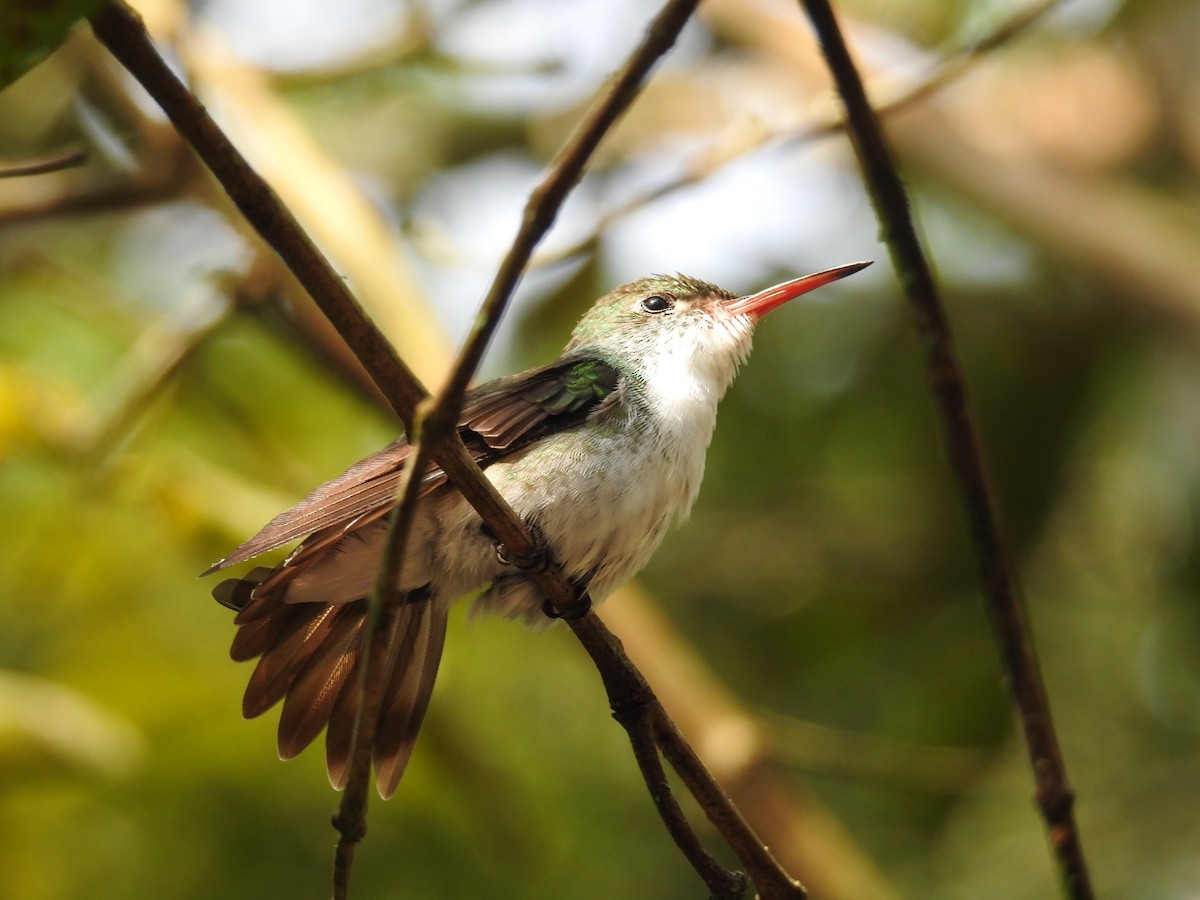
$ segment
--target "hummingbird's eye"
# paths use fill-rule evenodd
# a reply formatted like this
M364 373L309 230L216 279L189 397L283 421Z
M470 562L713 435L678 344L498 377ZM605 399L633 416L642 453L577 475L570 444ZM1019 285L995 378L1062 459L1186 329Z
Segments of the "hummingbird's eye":
M661 313L670 310L674 303L668 298L661 295L652 295L643 299L641 304L643 309L647 312L652 313Z

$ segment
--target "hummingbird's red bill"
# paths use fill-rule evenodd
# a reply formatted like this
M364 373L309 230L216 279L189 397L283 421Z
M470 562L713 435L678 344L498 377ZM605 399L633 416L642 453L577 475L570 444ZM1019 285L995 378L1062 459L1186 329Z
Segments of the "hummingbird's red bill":
M871 265L873 261L861 261L832 268L787 281L756 293L731 300L723 304L725 310L732 315L745 314L757 320L772 310L799 296L853 274Z

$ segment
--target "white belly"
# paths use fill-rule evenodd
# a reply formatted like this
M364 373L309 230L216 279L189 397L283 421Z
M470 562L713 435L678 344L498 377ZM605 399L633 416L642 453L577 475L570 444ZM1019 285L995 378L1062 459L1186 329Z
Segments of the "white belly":
M586 585L592 599L598 603L648 562L672 521L686 517L700 488L707 440L686 444L660 432L653 436L635 425L601 429L591 425L554 438L548 445L533 448L511 463L493 464L485 473L517 513L541 535L569 579ZM453 511L447 510L433 569L457 575L446 579L444 592L460 595L488 583L492 586L477 601L478 608L534 620L541 617L541 595L512 567L501 566L476 514L459 499Z

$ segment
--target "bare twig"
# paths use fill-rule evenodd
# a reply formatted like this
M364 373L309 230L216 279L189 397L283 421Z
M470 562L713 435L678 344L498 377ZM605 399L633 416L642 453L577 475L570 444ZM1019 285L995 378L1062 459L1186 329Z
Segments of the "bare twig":
M637 721L636 714L643 709L653 724L655 741L698 802L711 822L738 857L763 900L801 900L807 895L802 886L789 876L732 803L684 738L639 671L627 657L620 642L593 612L580 618L566 620L595 663L603 681L614 716L627 730L635 748L643 736L629 724ZM538 579L539 588L548 593L549 585ZM634 754L643 752L639 747Z
M387 670L383 664L399 602L398 589L404 552L416 513L423 474L432 459L432 445L421 438L421 408L418 412L409 438L413 443L412 454L397 487L398 506L389 524L383 557L368 603L368 616L363 632L359 677L361 697L356 716L347 786L333 823L339 834L334 863L333 894L335 900L347 899L354 851L366 834L366 817L369 794L372 750L387 682Z
M236 145L245 134L247 159L306 229L315 243L338 264L338 273L408 365L423 381L441 380L449 365L445 334L428 301L424 287L405 254L397 251L395 231L377 205L365 196L347 169L320 144L297 111L280 97L278 80L238 58L214 29L186 30L186 42L178 46L181 62L188 72L192 89L204 103L221 110L221 127ZM316 304L300 299L293 314L306 317L321 314ZM320 331L342 343L326 321ZM356 377L367 377L356 362ZM343 343L341 355L351 356Z
M644 39L613 82L604 99L567 142L547 176L531 194L521 228L492 285L469 339L427 424L428 431L451 428L470 376L462 374L476 367L504 307L538 240L551 224L569 190L578 179L592 151L636 94L641 81L656 59L664 53L697 4L691 0L671 0L651 24ZM804 897L803 888L784 871L717 784L621 648L619 642L594 614L568 621L599 670L618 721L624 724L648 784L658 778L646 761L658 751L644 745L648 732L629 726L621 710L643 706L654 725L653 735L715 826L740 858L763 898ZM578 599L555 568L536 576L539 587L559 611ZM493 532L515 554L526 555L536 549L531 536L521 523L513 521L513 527ZM482 506L471 501L491 527L493 522ZM451 449L466 454L459 441Z
M744 895L747 885L747 877L739 872L732 873L726 870L709 854L690 826L671 790L658 753L652 710L642 708L621 723L630 734L631 744L651 797L670 834L682 852L706 883L714 900L736 900Z
M74 148L48 157L27 162L0 164L0 179L30 176L61 171L65 169L77 167L84 164L88 157L88 151L84 148Z
M675 724L656 701L654 712L655 738L662 752L730 846L746 866L762 898L793 898L803 900L808 894L801 884L788 876L765 845L759 840L736 807L727 798L720 786Z
M184 145L173 132L170 146L157 145L139 158L142 164L135 172L102 172L86 169L68 176L58 173L58 177L26 182L6 188L0 195L0 229L16 223L34 221L62 214L81 215L147 206L177 196L188 188L195 165L191 156L184 165L181 153L175 151Z
M702 752L714 775L789 871L803 872L807 889L824 900L899 900L899 894L868 855L800 779L782 777L773 752L770 725L759 720L738 699L637 584L625 584L604 609L604 619L620 625L626 651L649 679L661 703L668 709L689 741Z
M944 444L959 485L979 563L981 585L1009 687L1015 701L1035 778L1037 803L1043 815L1067 896L1079 900L1094 896L1073 811L1074 800L1054 728L1046 692L1007 555L979 439L971 419L964 380L930 267L918 238L905 193L881 129L844 42L828 0L801 0L816 32L847 112L850 136L892 257L916 319Z
M815 795L775 764L804 769L804 763L775 755L785 749L803 755L809 742L818 756L829 739L772 740L774 730L734 697L665 616L654 611L636 584L625 584L606 602L600 618L622 637L624 649L646 677L660 701L760 837L788 871L803 872L810 894L829 900L897 900L898 895L872 861ZM393 245L377 208L364 203L335 160L324 158L305 128L269 125L287 120L288 108L266 81L223 52L211 34L202 42L180 48L196 92L220 108L234 142L240 123L253 122L256 132L268 128L267 146L288 148L286 165L262 171L285 202L299 210L314 208L312 194L322 195L321 214L304 219L314 238L338 263L339 269L417 373L449 370L451 353L443 337L416 326L429 311L419 302L390 303L387 310L372 306L372 297L417 299L422 296L407 279L401 265L386 265ZM276 322L322 355L356 389L366 389L373 401L382 399L368 375L314 304L294 295L287 317ZM254 285L266 280L281 280L279 288L263 289L301 294L277 257L261 244ZM373 290L374 279L388 279Z
M411 433L416 406L428 395L371 322L268 185L248 165L199 104L161 60L138 15L121 2L111 4L91 20L97 36L153 96L212 171L249 222L278 253L356 353ZM443 400L423 421L423 438L432 455L501 541L519 555L533 551L534 539L467 454L453 432L453 418L444 414L451 407ZM711 794L699 800L725 838L731 842L763 898L804 897L802 888L781 869L692 753L689 760L673 759L688 785L704 786ZM673 745L684 742L641 676L621 651L617 640L592 613L570 624L600 670L615 710L624 703L647 706L652 712L657 736L674 733ZM566 150L558 159L562 181L554 181L532 202L526 225L485 306L485 313L498 316L536 238L547 228L572 183L578 178L589 151ZM624 71L641 75L618 76L616 86L622 98L610 105L607 101L580 134L581 145L593 147L635 93L636 82L668 46L698 0L671 0ZM538 587L560 608L576 599L560 571L553 567L537 576ZM461 366L474 366L485 347L493 325L482 324L462 354ZM452 397L471 377L461 373L452 377L446 396ZM338 862L348 866L353 853L349 846Z
M464 392L512 292L537 243L551 225L569 190L577 182L591 153L637 93L648 70L669 47L697 4L695 0L670 0L651 24L641 45L633 53L601 101L560 152L545 179L532 191L518 235L500 268L469 337L442 392L424 425L424 440L440 443L451 435ZM645 744L651 733L746 867L763 897L803 897L803 889L784 871L720 789L611 634L598 618L590 614L569 623L601 672L617 719L625 725L648 785L657 784L657 750ZM551 570L537 576L538 585L559 611L577 599L558 571ZM531 536L520 522L511 522L519 527L495 531L497 538L517 554L525 555L536 549ZM629 725L620 710L643 706L654 727L652 732ZM714 890L711 858L706 853L702 859L689 853L689 858ZM673 836L687 823L681 817L665 818ZM483 507L472 501L490 526L494 524ZM461 442L454 441L449 449L465 455ZM725 872L722 883L732 884L732 876ZM699 846L693 834L688 843Z

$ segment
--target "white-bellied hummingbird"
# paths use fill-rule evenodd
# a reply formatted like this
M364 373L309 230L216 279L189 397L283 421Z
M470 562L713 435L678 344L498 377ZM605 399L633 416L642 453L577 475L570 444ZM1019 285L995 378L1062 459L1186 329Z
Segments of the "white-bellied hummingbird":
M690 276L651 276L617 288L600 299L582 318L558 361L482 384L467 393L457 432L486 474L583 597L599 602L647 563L671 522L686 518L698 493L719 402L749 352L756 322L773 308L870 265L862 261L816 273L741 298ZM254 718L283 699L278 735L279 755L291 759L325 730L328 773L335 788L344 786L359 698L357 675L368 596L375 580L398 482L411 448L403 437L317 489L209 570L214 573L304 536L303 542L279 565L223 582L213 591L218 600L237 611L231 656L236 660L259 659L244 695L243 714ZM458 598L473 593L476 607L535 621L550 611L529 576L530 560L513 560L439 468L432 466L423 476L421 500L402 564L400 597L385 661L387 684L373 748L378 791L391 796L406 766L426 710L441 657L449 607Z

